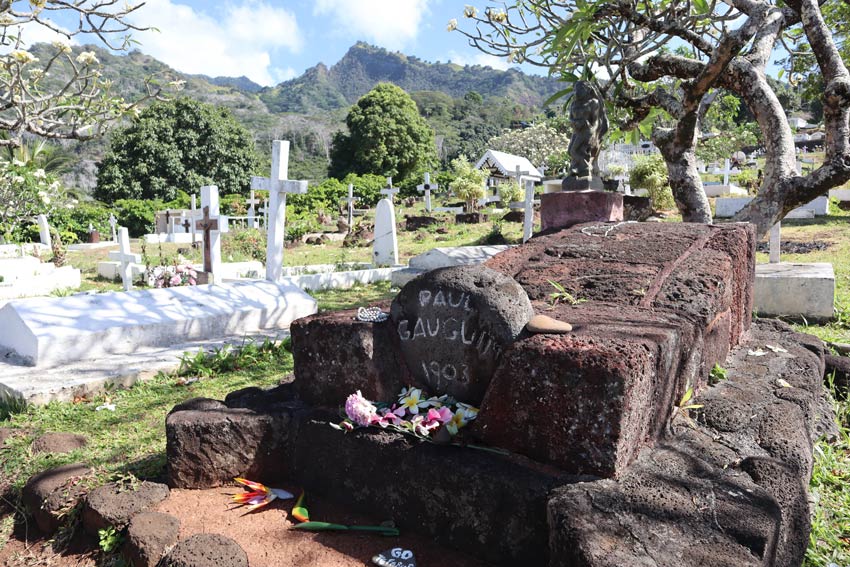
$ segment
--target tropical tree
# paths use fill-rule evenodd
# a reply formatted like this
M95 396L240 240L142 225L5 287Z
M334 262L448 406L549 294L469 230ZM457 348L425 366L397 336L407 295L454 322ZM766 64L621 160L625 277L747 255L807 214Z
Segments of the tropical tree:
M570 140L569 136L556 130L545 123L538 123L527 128L510 130L490 140L487 146L491 149L502 151L527 158L531 163L537 167L548 163L551 157L563 154L568 149Z
M118 120L135 112L139 103L158 95L159 87L151 83L146 84L141 99L131 103L113 95L110 82L101 75L99 62L94 51L73 52L68 42L79 35L90 42L95 38L111 50L125 50L130 44L129 32L141 29L130 22L129 16L143 4L120 3L114 0L31 0L27 2L6 0L0 3L0 61L0 129L9 132L10 136L0 139L0 145L19 146L24 132L42 137L85 140L98 136ZM57 38L44 57L36 57L25 39L45 30L53 32Z
M129 127L115 132L111 138L109 150L98 167L97 183L93 196L102 201L111 202L120 199L160 199L168 201L175 198L180 188L188 192L204 185L216 184L223 194L246 194L250 188L250 178L259 161L251 134L234 119L229 110L182 97L170 101L154 103L140 114Z
M761 235L793 208L850 179L850 77L817 0L670 0L662 2L636 2L621 0L566 0L555 3L545 0L520 0L507 7L491 7L481 12L469 5L463 14L474 22L475 29L462 30L472 44L485 52L544 67L571 83L580 78L593 82L613 108L623 130L639 130L650 134L665 160L674 197L685 221L711 222L710 209L696 165L695 151L705 114L723 88L741 98L758 121L765 147L764 179L757 197L735 217L755 223ZM793 135L783 107L767 77L767 66L775 50L783 44L792 47L788 65L793 65L796 51L807 45L824 85L822 92L826 136L824 164L805 176L797 175ZM683 46L688 56L680 54Z
M456 197L465 201L465 211L472 212L476 209L477 201L483 198L486 194L486 182L488 175L485 171L476 168L465 156L462 155L451 161L451 172L454 177L449 187L452 192Z
M415 103L402 89L392 84L382 83L360 98L347 115L346 122L348 132L340 132L335 136L331 156L330 175L340 179L349 173L365 174L369 173L388 176L401 183L418 176L420 172L433 165L436 160L433 130L419 114Z

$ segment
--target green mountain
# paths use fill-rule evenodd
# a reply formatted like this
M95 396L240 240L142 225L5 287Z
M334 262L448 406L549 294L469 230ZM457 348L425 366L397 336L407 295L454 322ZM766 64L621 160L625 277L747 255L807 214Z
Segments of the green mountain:
M463 97L467 92L474 91L485 97L504 97L522 105L539 108L547 98L562 88L556 80L544 77L528 75L516 70L501 71L481 66L461 66L449 63L430 63L415 57L389 51L358 41L341 60L329 68L320 63L299 77L259 92L259 96L273 112L292 112L309 114L340 109L350 105L380 82L392 82L408 92L427 91L439 91L456 98Z

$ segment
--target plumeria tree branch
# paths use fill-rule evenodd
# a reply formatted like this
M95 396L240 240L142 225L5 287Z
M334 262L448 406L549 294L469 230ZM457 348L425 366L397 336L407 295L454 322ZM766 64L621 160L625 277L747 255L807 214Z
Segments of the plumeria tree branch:
M136 113L141 103L161 97L162 88L152 77L146 80L139 99L129 102L113 95L111 82L101 74L101 65L94 51L73 50L67 42L78 36L95 35L107 47L114 50L125 50L131 45L129 33L146 29L133 23L129 17L145 3L129 3L122 0L33 0L25 2L0 1L0 47L6 54L0 57L0 128L10 133L9 137L0 141L0 146L19 146L23 135L27 133L47 138L87 140L102 135L111 125L125 117ZM40 48L37 56L25 37L36 26L47 28L56 34L59 39L46 49ZM65 19L77 22L69 27L59 26L54 18L60 14L72 17Z

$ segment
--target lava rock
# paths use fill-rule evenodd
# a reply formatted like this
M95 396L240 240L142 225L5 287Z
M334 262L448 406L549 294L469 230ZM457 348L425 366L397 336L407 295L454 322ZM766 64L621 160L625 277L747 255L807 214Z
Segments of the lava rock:
M85 494L85 490L79 482L92 471L89 467L80 463L73 463L46 470L30 478L23 489L22 496L24 505L35 520L40 530L47 534L52 534L60 527L64 513L76 506L79 501Z
M167 485L144 481L134 488L117 483L110 483L95 489L89 493L85 500L82 513L82 521L84 529L91 535L97 536L99 530L111 527L122 528L128 524L134 516L155 506L167 498L170 492Z
M174 547L162 561L161 567L248 567L248 559L244 550L233 540L222 535L205 533L207 534L197 534L179 542Z
M180 523L179 519L173 516L157 512L142 512L132 518L128 527L125 541L122 551L124 556L133 567L155 567L170 548L177 542L179 533Z
M31 450L35 454L46 453L65 454L84 447L88 444L88 440L85 436L77 434L61 432L45 433L32 442Z
M850 398L850 357L846 356L825 355L825 362L826 368L825 372L826 376L834 374L834 384L837 394L845 399Z
M413 231L433 225L439 224L438 219L430 216L406 216L405 226L405 230L409 231Z
M482 266L459 266L433 270L416 278L405 285L393 302L391 308L391 325L398 334L404 359L411 374L436 394L449 394L459 400L477 405L483 397L503 350L515 341L534 314L528 296L514 279Z
M652 203L650 197L645 197L629 195L623 195L623 219L626 221L644 222L652 216L653 212Z

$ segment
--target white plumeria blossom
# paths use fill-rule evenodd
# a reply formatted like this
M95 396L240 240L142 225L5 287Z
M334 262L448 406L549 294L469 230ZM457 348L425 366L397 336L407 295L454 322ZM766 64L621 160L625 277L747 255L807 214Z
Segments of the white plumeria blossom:
M77 62L83 65L95 65L99 63L99 61L96 55L93 51L84 51L79 54L76 59Z

